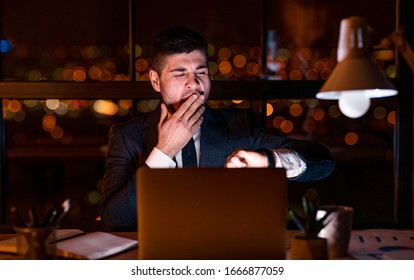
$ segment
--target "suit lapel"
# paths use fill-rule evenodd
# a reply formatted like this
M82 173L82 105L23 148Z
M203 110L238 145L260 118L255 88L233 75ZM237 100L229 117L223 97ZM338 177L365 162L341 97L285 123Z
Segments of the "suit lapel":
M161 113L160 105L158 105L155 110L151 113L149 115L144 124L142 133L144 141L144 144L148 155L156 145L158 138L158 130L157 126L160 118L160 111Z
M206 110L203 115L204 119L203 123L201 127L201 154L200 165L201 167L220 166L224 166L227 156L232 152L232 148L229 142L229 138L228 136L229 132L226 124L220 116L207 106Z

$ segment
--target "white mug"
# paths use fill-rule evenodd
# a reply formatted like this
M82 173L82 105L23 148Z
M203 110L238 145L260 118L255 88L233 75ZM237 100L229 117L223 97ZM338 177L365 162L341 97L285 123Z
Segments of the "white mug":
M326 238L328 243L328 248L329 258L338 258L346 256L348 253L348 249L351 236L353 219L353 208L348 206L340 205L325 205L318 208L317 218L322 218L327 212L331 211L331 212L326 221L327 225L322 229L317 237Z

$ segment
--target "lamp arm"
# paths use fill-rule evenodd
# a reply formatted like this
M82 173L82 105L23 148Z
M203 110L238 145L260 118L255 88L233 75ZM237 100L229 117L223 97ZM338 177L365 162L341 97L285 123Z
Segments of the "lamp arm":
M391 46L391 42L402 55L405 61L413 73L414 71L414 52L404 36L403 35L402 31L395 31L381 42L381 45L386 46Z

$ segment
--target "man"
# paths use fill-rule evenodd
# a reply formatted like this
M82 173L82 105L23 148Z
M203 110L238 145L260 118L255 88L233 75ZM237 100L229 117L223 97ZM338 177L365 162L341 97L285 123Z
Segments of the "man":
M282 136L267 133L258 126L251 111L236 109L222 109L212 110L206 104L210 91L210 83L207 54L207 44L199 34L186 28L174 27L161 32L155 39L153 45L152 69L148 72L152 86L161 95L161 102L154 112L140 116L125 123L113 126L110 131L101 204L101 218L107 230L136 230L136 188L135 173L138 167L143 165L152 168L174 168L183 166L182 150L189 143L194 141L197 158L194 164L201 167L285 167L289 179L300 181L318 180L329 175L334 165L330 153L323 145L290 139Z

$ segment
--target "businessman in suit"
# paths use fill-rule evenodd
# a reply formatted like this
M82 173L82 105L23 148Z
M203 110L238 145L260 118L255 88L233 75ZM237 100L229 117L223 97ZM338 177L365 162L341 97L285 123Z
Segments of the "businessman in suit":
M253 167L284 167L289 179L299 181L319 180L329 175L333 169L334 165L330 152L323 145L288 138L280 135L267 133L258 123L250 110L232 109L211 109L206 104L210 91L210 82L208 65L207 42L197 33L184 27L172 27L158 34L153 43L152 69L148 72L153 89L160 94L161 102L154 112L141 115L125 123L114 125L109 132L109 143L106 158L106 166L101 201L101 218L107 230L136 230L136 186L135 173L138 167L145 166L152 168L173 168L186 166L185 156L187 147L191 146L196 155L195 161L189 166L238 168Z

